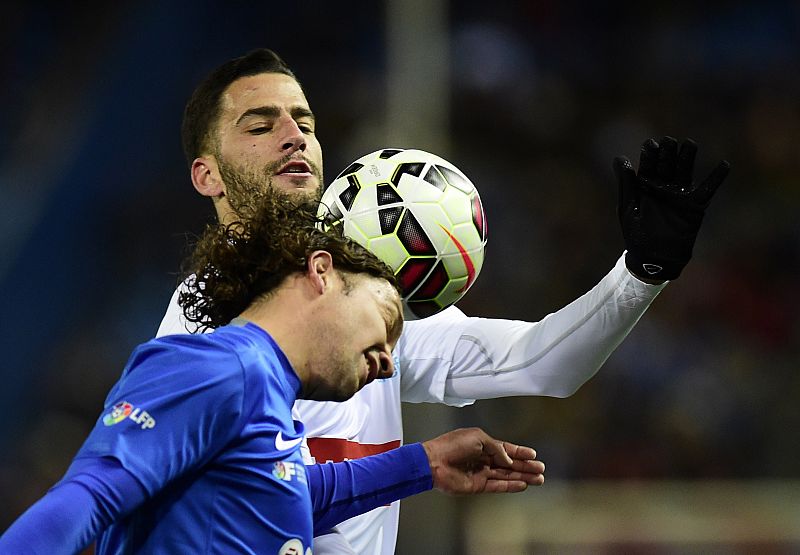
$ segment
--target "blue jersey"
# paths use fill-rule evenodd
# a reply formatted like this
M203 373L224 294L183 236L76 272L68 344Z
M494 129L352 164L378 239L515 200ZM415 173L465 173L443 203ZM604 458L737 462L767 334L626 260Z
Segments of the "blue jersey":
M304 426L291 418L291 408L302 384L279 348L265 331L253 324L223 327L211 335L171 336L151 341L135 349L118 383L111 389L104 411L62 480L13 523L0 538L0 553L56 555L77 553L97 538L97 552L102 554L212 554L243 553L309 555L313 531L320 533L356 515L432 487L432 477L424 446L414 444L355 461L303 466L300 453Z
M300 391L300 381L277 344L258 325L227 326L207 335L166 336L141 345L133 352L120 380L106 398L105 409L64 479L81 469L82 461L109 457L114 458L143 485L149 500L105 529L98 541L98 553L191 553L214 554L243 553L303 553L311 544L313 532L312 512L307 479L299 448L303 433L302 423L292 420L291 407Z

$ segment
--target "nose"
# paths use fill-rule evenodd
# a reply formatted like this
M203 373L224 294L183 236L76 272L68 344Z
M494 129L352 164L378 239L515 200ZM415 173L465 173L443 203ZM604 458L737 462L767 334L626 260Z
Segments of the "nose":
M281 140L281 151L285 154L291 154L299 150L302 152L306 150L307 145L305 136L294 119L289 116L285 116L282 123L282 127L284 135Z
M377 379L383 379L390 378L394 373L394 367L393 358L390 353L385 351L379 352L378 361L379 362Z

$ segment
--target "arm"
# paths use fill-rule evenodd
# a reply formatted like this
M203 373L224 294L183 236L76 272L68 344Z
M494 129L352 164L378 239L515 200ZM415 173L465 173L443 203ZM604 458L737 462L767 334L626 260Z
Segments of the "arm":
M145 500L145 492L140 483L114 459L96 459L81 462L79 471L72 467L67 476L31 507L0 537L0 553L56 555L60 553L69 554L79 552L90 544L100 532L121 516L133 510Z
M570 395L595 374L608 357L627 335L665 285L653 285L642 282L628 271L621 256L613 269L591 290L565 307L537 322L498 319L468 318L453 308L431 318L406 322L403 335L396 349L400 362L403 400L414 402L443 402L455 405L464 405L480 399L519 395L540 395L562 397Z
M433 483L424 448L419 444L411 444L378 455L336 463L307 465L312 499L315 534L322 532L349 518L405 497L431 489Z
M343 462L307 466L314 514L315 535L347 519L386 504L435 487L441 491L452 494L505 493L524 491L528 485L541 485L544 481L544 464L535 460L536 454L533 449L495 440L479 428L456 430L420 444L410 444L381 454Z
M584 296L537 323L516 321L471 319L452 326L432 319L406 323L406 341L398 343L404 401L436 401L459 405L481 398L492 398L510 395L548 395L561 397L570 395L591 378L633 327L668 280L676 279L688 262L706 210L715 192L727 175L730 165L723 160L702 183L696 184L692 178L696 149L695 143L687 139L678 150L676 139L665 137L659 143L651 139L643 144L638 175L626 157L615 158L614 168L619 184L618 214L627 250L610 274Z

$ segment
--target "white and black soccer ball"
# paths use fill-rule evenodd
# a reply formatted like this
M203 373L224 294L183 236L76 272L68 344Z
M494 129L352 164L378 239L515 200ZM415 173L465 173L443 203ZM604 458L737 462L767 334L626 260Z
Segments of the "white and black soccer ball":
M371 251L392 268L402 287L406 319L414 319L430 316L457 302L474 283L483 265L487 237L486 218L478 192L470 180L453 164L437 156L420 150L387 148L363 156L348 166L327 188L322 197L319 215L325 217L329 225L344 225L344 234Z

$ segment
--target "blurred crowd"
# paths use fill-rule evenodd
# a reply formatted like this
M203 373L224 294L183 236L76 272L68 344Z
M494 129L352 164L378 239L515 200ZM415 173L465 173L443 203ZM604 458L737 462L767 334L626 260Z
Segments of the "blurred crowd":
M552 478L800 478L800 454L794 438L800 428L800 342L796 285L800 280L800 183L796 174L800 153L800 7L789 1L648 4L496 1L450 2L447 28L451 77L448 152L439 152L469 175L482 194L489 226L488 255L480 278L459 306L470 315L537 321L589 289L610 269L624 248L615 213L617 191L610 165L614 156L626 154L636 163L642 140L663 135L694 138L700 146L695 175L702 180L723 157L733 169L709 210L690 265L660 296L626 341L589 383L568 399L518 398L482 402L454 412L457 425L481 425L494 435L535 446L545 458ZM187 240L211 219L211 204L194 193L179 147L181 108L196 82L219 62L259 46L275 48L296 71L317 115L329 179L356 157L385 146L427 146L374 144L386 83L384 4L377 2L300 2L287 7L237 8L235 2L150 2L123 5L89 2L85 6L10 4L0 25L0 192L1 383L0 530L58 479L100 412L107 389L115 382L133 346L153 336L174 287Z

